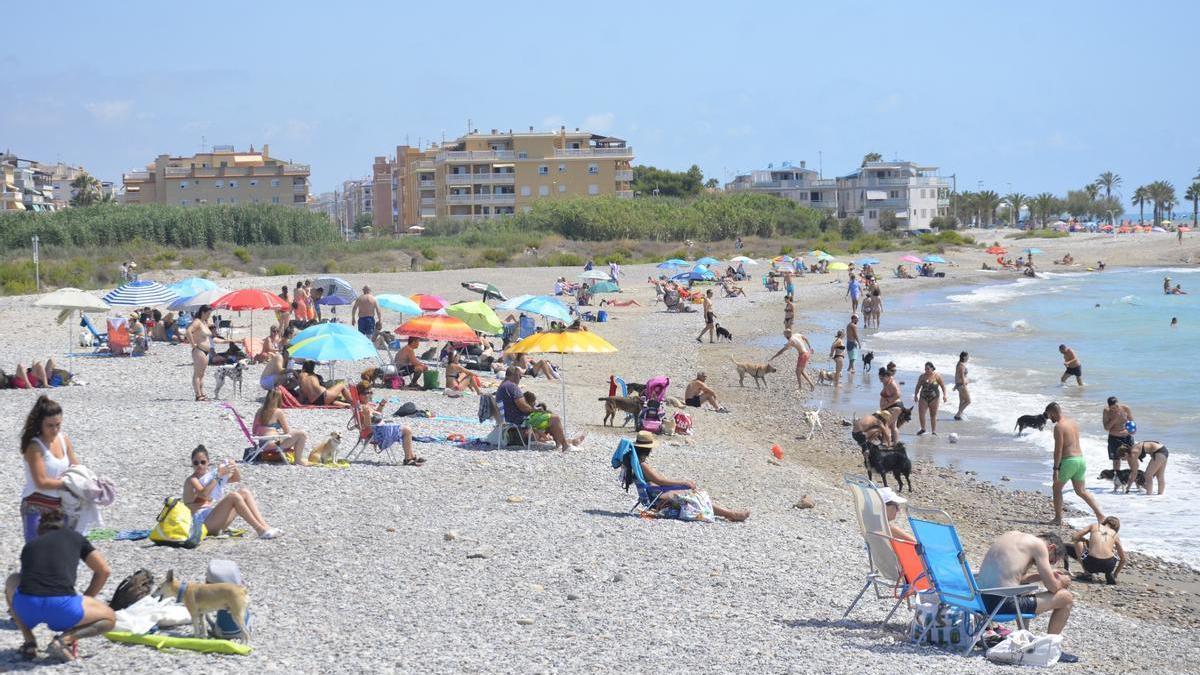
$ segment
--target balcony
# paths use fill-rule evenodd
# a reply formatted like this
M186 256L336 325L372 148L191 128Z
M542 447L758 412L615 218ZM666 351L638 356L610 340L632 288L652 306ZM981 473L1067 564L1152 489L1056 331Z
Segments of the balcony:
M132 181L149 181L151 177L150 171L132 171L124 174L122 179L127 182Z
M290 163L282 166L284 174L310 174L310 166L306 164L294 164Z
M830 200L826 200L822 201L801 201L800 203L805 206L815 209L833 211L837 210L838 205L836 201Z
M164 170L164 174L166 178L190 177L191 173L191 167L166 167Z
M436 197L421 197L420 202L421 206L436 206Z
M308 191L308 184L293 184L293 193L300 195L307 195Z
M493 184L510 185L515 183L515 173L510 173L495 172L491 173L446 174L446 185Z
M214 168L197 168L199 167L193 169L193 176L198 177L219 177L219 170Z
M947 198L939 198L937 202L938 207L949 207L951 203L951 200Z
M421 188L436 188L436 181L431 179L429 180L420 180L417 185Z
M472 194L446 195L446 203L455 205L464 204L484 204L511 205L515 204L515 193L493 193L489 194L481 193Z
M909 201L904 198L890 198L886 199L867 199L865 202L865 208L876 209L886 209L906 212L909 208Z
M919 187L949 187L949 181L943 178L934 176L915 176L913 177L879 179L871 178L859 181L858 187L894 187L898 186Z
M515 152L510 150L495 150L491 151L447 151L439 152L436 156L437 161L444 162L485 161L508 160L514 160L516 156Z
M627 199L632 199L635 193L631 190L620 190L615 192L616 198Z
M634 154L632 147L620 148L591 148L567 149L554 149L554 158L585 157L623 157L632 158Z
M618 182L633 182L633 170L617 170L614 175L614 180Z
M452 221L485 221L498 219L512 216L515 214L502 213L494 213L492 214L452 214L447 217Z
M413 169L419 171L424 170L431 171L435 169L435 164L433 160L420 160L413 163L412 166Z

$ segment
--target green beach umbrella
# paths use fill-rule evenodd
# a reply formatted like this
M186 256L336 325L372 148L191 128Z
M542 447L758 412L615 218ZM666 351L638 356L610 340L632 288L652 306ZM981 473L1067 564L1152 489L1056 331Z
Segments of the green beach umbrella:
M449 306L445 309L446 315L459 319L465 323L472 329L490 335L500 335L503 331L503 325L492 308L482 301L470 301Z
M618 293L622 291L617 284L611 281L600 281L593 285L589 289L592 294L608 293Z

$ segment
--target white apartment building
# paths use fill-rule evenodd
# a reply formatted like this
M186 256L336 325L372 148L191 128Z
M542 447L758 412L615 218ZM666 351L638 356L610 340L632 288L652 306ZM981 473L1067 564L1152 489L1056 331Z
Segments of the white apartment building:
M745 191L761 193L791 199L812 208L835 212L837 208L837 181L833 179L822 179L816 170L806 169L806 162L801 161L797 168L785 162L779 169L769 165L767 170L756 170L746 174L736 176L733 182L726 184L725 189L729 191Z

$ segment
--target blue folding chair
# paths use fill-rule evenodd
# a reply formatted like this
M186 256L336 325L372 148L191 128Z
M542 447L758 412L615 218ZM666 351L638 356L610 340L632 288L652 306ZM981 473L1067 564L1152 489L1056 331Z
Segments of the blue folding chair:
M100 333L94 326L86 314L82 314L80 325L88 330L92 337L92 346L98 348L102 348L106 346L108 339L107 334Z
M627 383L620 377L614 377L615 384L617 385L619 396L624 397L629 396ZM635 419L635 415L626 412L622 427L624 427Z
M690 487L683 485L671 485L665 486L649 484L644 477L639 460L636 455L636 449L630 439L621 439L611 459L612 468L617 469L625 464L631 472L633 480L638 492L638 500L630 510L634 511L641 507L643 513L655 509L659 499L667 492L682 490L690 490Z
M940 510L911 508L908 509L911 528L918 543L917 548L941 605L957 608L982 619L963 653L968 655L992 621L1006 623L1015 622L1021 630L1026 628L1025 620L1034 618L1035 614L1023 614L1018 611L1018 599L1024 596L1037 594L1039 586L1035 584L1026 584L1010 587L980 589L968 563L955 527L946 513ZM989 612L981 599L983 594L1003 597L1003 601ZM922 642L933 627L932 621L916 640ZM1001 612L1008 607L1012 612Z
M524 339L532 335L536 332L536 325L532 317L525 315L521 315L519 318L519 339Z

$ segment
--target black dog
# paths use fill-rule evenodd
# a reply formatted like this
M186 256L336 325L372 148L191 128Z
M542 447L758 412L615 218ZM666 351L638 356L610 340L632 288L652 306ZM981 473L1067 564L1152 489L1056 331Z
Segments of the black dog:
M1037 415L1023 415L1019 417L1016 422L1016 432L1018 436L1023 432L1025 428L1033 428L1040 431L1043 430L1048 418L1042 413Z
M873 351L868 351L862 355L862 359L864 370L864 372L870 372L871 364L875 356Z
M719 340L724 339L728 341L732 341L732 333L727 329L723 327L719 324L716 324L715 329L716 334L716 338L719 342Z
M626 388L630 396L635 395L644 396L645 390L645 383L626 383Z
M898 442L889 448L881 448L878 444L868 443L864 456L869 479L873 473L878 473L885 487L887 486L886 474L891 473L898 485L898 489L902 492L904 483L901 479L902 475L908 482L908 490L911 495L912 489L910 474L912 467L911 462L906 453L906 448L902 442Z
M1115 491L1125 486L1125 493L1129 492L1128 482L1130 471L1129 469L1121 469L1114 474L1113 469L1106 469L1101 471L1098 477L1103 480L1112 480ZM1137 473L1136 484L1145 490L1145 472L1139 469Z

